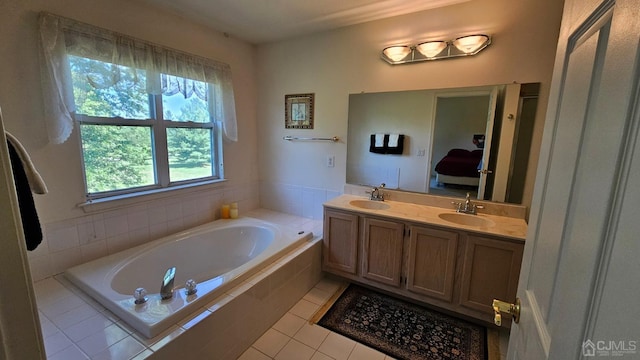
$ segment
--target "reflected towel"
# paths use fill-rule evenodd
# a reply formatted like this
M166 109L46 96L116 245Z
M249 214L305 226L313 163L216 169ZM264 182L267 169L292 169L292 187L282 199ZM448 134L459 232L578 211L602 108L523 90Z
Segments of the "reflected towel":
M375 142L374 146L377 147L383 147L384 145L384 134L378 133L376 133L375 136Z
M376 135L371 133L370 138L370 144L369 151L373 153L381 154L385 154L386 150L385 145L384 147L384 142L388 137L383 135L383 145L381 146L376 146Z
M404 145L404 141L405 135L399 134L393 134L389 136L389 140L387 141L387 145L385 153L387 154L398 155L402 155L403 153ZM395 146L391 146L391 141L390 137L394 135L398 136L396 141L395 139Z
M390 134L389 136L388 147L393 148L398 147L398 144L399 134Z

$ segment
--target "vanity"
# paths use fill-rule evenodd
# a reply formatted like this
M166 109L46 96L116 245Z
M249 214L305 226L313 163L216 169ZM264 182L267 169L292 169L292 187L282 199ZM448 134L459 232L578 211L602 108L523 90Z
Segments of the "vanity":
M433 197L424 204L396 201L372 201L366 196L345 194L324 203L324 232L322 265L323 271L375 288L436 307L446 312L462 315L490 323L494 322L493 298L511 302L515 300L527 226L524 217L506 213L494 204L487 204L487 211L479 210L477 215L457 213L451 204L451 199L444 197ZM504 325L509 326L511 321L503 321Z

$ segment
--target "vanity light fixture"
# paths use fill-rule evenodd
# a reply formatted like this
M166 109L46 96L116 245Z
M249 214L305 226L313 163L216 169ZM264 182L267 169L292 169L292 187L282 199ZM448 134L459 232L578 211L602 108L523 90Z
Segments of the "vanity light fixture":
M398 62L402 60L408 56L413 50L408 46L390 46L392 47L388 47L383 50L383 54L393 61Z
M460 37L447 41L439 40L423 42L416 45L397 45L386 47L382 52L382 59L393 65L430 60L436 60L457 57L475 55L491 44L491 39L490 35L478 34Z
M475 54L482 48L486 47L485 44L488 45L488 42L490 42L490 38L486 35L470 35L468 36L460 37L456 39L452 42L455 47L459 50L463 52L468 55L471 54Z
M448 43L444 41L428 41L430 42L425 42L417 45L416 48L420 53L428 58L433 58L442 52L448 45Z

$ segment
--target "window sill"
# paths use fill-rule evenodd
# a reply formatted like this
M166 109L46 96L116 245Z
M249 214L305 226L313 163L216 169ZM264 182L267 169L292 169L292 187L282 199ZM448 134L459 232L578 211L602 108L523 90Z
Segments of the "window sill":
M143 202L176 196L204 190L221 184L227 181L226 179L219 179L187 184L166 188L149 190L140 192L120 195L90 200L76 205L86 213L90 213L104 211L134 205Z

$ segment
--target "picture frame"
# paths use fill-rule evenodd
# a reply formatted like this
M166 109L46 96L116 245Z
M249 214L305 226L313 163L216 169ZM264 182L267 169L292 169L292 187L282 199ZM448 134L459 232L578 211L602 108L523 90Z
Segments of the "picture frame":
M290 129L313 129L314 125L314 93L307 93L305 94L291 94L285 95L285 128Z

